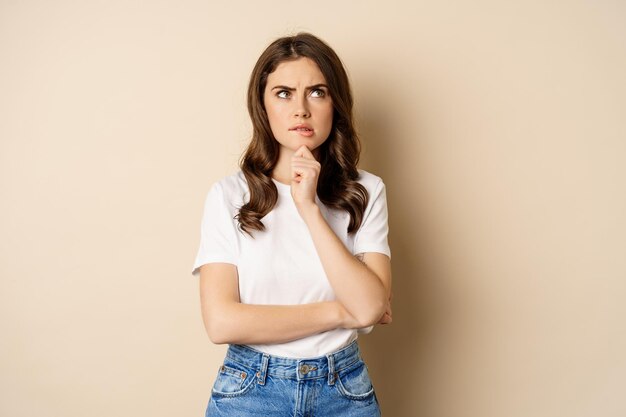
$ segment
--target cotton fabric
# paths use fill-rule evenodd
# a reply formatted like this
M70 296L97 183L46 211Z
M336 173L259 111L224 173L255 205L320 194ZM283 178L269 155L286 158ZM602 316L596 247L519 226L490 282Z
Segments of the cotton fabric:
M239 208L249 200L249 190L242 170L223 178L212 185L206 198L202 220L200 245L191 274L199 276L199 267L206 263L217 262L231 263L238 268L240 302L249 304L290 305L335 300L334 292L328 281L306 225L300 216L291 195L290 185L273 180L278 190L278 200L276 206L262 220L265 226L265 231L254 231L252 237L240 230L236 218ZM347 212L326 207L316 195L316 201L325 220L352 254L376 252L391 256L388 240L388 218L385 186L381 178L360 168L358 181L368 190L369 198L362 224L356 233L348 234L347 229L350 220ZM249 345L253 349L272 355L289 358L319 357L338 350L348 345L357 338L358 330L350 329L336 329L286 343ZM358 331L369 332L370 327Z

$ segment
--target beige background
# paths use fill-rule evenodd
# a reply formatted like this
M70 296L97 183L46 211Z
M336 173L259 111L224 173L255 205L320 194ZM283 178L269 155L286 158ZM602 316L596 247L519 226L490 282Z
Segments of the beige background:
M360 339L385 416L454 417L626 416L626 255L626 4L618 0L389 2L371 1L261 2L151 1L36 1L0 0L0 415L13 417L198 416L203 414L224 347L211 345L201 323L197 279L189 275L198 244L203 199L213 181L232 172L251 131L244 103L248 76L259 53L273 38L301 30L312 31L335 47L348 68L356 95L358 125L365 146L361 166L383 177L388 187L395 295L393 324Z

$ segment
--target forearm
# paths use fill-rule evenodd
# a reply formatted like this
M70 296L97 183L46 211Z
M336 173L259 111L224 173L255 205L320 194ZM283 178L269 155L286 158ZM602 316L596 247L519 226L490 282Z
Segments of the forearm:
M337 301L330 301L298 305L255 305L232 302L225 303L211 314L212 320L207 323L207 331L211 340L215 343L220 344L226 343L233 344L265 344L284 343L330 330L346 325L347 312Z
M384 313L389 296L388 292L377 275L364 264L353 256L324 219L317 205L312 205L302 209L301 215L308 227L317 252L323 266L324 270L337 298L347 310L354 317L364 326L368 326L377 322Z

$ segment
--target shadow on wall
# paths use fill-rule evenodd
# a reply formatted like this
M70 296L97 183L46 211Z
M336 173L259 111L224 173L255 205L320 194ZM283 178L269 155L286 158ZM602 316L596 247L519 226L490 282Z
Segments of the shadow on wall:
M390 325L376 326L372 333L362 336L359 341L361 350L369 369L377 394L384 415L396 417L409 416L427 416L429 407L428 377L430 373L428 359L428 345L434 322L432 276L429 263L426 236L412 231L425 230L419 225L426 220L419 212L419 208L409 206L405 201L418 201L412 194L418 192L416 187L405 178L413 178L412 167L400 163L403 159L402 139L387 116L390 108L380 97L360 97L359 102L368 104L361 107L358 125L364 149L361 166L383 178L386 185L390 228L389 241L392 253L393 300L392 305L394 322Z

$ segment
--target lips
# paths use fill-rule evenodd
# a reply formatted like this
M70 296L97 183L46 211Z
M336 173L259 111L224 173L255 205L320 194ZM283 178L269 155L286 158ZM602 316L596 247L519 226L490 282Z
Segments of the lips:
M307 132L311 132L314 130L313 129L310 125L306 124L297 124L289 129L290 131Z
M314 136L314 130L311 126L311 125L305 123L302 123L295 125L290 128L289 131L294 133L302 137L310 138Z

